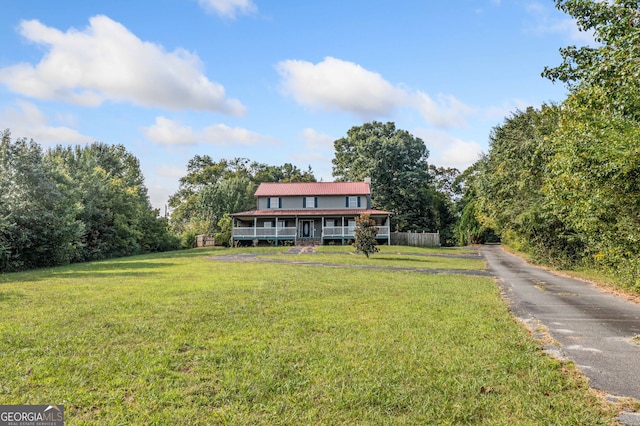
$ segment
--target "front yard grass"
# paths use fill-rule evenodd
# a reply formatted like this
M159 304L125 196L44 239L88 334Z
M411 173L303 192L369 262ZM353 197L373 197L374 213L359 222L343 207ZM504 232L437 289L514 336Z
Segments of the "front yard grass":
M572 365L547 357L525 329L511 317L495 283L489 278L341 268L315 268L299 265L210 261L210 256L227 252L219 249L197 250L137 257L0 276L0 404L65 404L66 424L267 424L478 424L583 425L614 424L615 410L593 395ZM327 255L337 264L350 254Z
M332 254L316 253L318 254L305 254L291 255L287 254L271 255L262 255L258 256L259 259L282 260L288 260L298 262L308 262L335 265L356 266L367 266L420 269L459 270L480 270L485 268L485 262L478 259L448 258L436 256L431 256L423 254L410 254L376 253L368 258L363 255L354 254L354 253L339 256Z
M477 254L479 250L468 247L432 247L426 248L402 246L376 245L381 254L421 254L425 255L432 254ZM352 253L356 250L352 245L346 244L348 245L323 245L317 247L316 251L320 253Z

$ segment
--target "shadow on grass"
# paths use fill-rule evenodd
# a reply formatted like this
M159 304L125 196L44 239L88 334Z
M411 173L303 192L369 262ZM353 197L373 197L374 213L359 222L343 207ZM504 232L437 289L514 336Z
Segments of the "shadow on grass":
M34 282L45 281L57 276L88 275L98 272L102 277L107 271L112 271L114 275L150 274L149 270L137 272L135 270L150 269L159 269L174 266L173 260L195 258L200 257L204 259L227 249L215 247L217 248L207 248L191 249L152 253L78 263L54 267L36 269L24 271L0 273L0 285L6 283Z
M384 256L380 256L373 254L375 255L371 255L371 259L374 260L384 262L405 262L426 263L433 261L429 259L414 257L415 258L407 257L400 257Z
M8 273L0 275L0 285L5 284L31 283L51 281L55 279L64 278L84 277L88 278L93 277L126 277L143 276L147 277L161 269L175 266L171 263L153 262L134 262L130 263L114 262L95 262L84 264L76 264L69 266L34 270L32 271Z
M34 282L40 282L62 277L85 276L89 276L94 275L103 277L106 275L118 275L122 276L143 275L148 275L160 269L172 267L176 263L148 260L129 260L135 258L119 258L107 260L73 264L56 267L39 269L17 272L4 273L0 274L0 285L4 284ZM136 258L141 259L137 255Z
M2 302L25 297L24 293L16 291L3 291L5 292L0 292L0 302Z
M224 252L229 249L221 247L214 248L199 248L179 250L157 253L146 255L141 255L145 257L150 256L155 259L164 259L168 258L175 259L194 258L201 257L207 257L218 253L219 252Z
M88 276L94 274L103 277L109 274L115 276L148 276L154 270L176 266L174 260L196 258L207 258L230 250L220 247L206 248L189 249L146 254L77 263L54 267L15 272L0 273L0 284L46 281L55 277Z
M175 265L175 263L168 262L146 261L129 261L120 259L118 260L114 260L95 262L84 264L78 264L56 270L52 270L53 275L67 274L71 274L83 272L113 272L134 271L142 269L158 269L170 267Z

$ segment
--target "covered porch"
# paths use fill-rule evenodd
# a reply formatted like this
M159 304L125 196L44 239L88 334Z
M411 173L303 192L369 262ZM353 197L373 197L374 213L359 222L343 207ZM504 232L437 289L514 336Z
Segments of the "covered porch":
M311 243L326 244L330 242L343 245L351 243L355 237L356 217L362 214L368 214L375 221L378 232L376 238L381 243L390 244L390 214L377 211L373 214L368 211L355 212L352 210L347 213L343 212L328 212L311 214L305 211L297 213L289 212L257 211L232 214L233 223L232 238L233 242L248 241L267 241L276 245L285 244L304 244Z

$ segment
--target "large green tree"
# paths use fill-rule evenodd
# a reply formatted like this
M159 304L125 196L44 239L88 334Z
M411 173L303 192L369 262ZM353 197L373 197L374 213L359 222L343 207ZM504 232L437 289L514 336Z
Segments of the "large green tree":
M183 236L184 244L190 245L194 235L204 233L214 234L220 231L220 222L225 215L255 208L254 194L260 182L312 182L316 180L310 167L306 172L289 163L278 167L251 161L245 158L223 159L215 161L209 155L196 155L187 163L187 174L181 178L178 191L169 198L169 205L172 209L170 223L174 232Z
M218 223L225 215L248 210L255 206L255 200L253 196L255 192L255 187L252 181L246 176L235 176L228 177L204 187L197 195L196 210L195 216L206 229L207 233L212 234L219 230Z
M170 223L173 230L178 234L184 234L185 232L200 233L208 232L207 226L196 225L198 218L204 216L199 211L199 193L209 185L216 184L222 180L225 175L231 173L231 168L228 160L214 161L209 155L196 155L187 163L187 174L180 178L178 191L169 197L169 207L172 209Z
M640 136L640 90L637 83L640 72L640 1L556 0L557 7L576 19L581 29L593 32L597 45L578 48L571 46L561 49L563 61L558 67L546 67L542 76L566 83L570 91L568 98L558 107L550 106L517 112L491 133L489 154L476 164L468 178L459 230L460 239L472 240L472 230L479 232L483 227L495 230L504 241L515 247L529 252L536 259L552 264L570 267L580 263L603 266L618 275L624 283L640 288L640 149L638 143Z
M36 142L23 139L12 141L10 132L5 130L0 147L0 271L25 269L177 248L177 240L169 234L166 220L158 218L158 212L150 204L138 160L122 146L97 143L85 146L68 147L58 146L45 152Z
M47 161L40 146L36 143L22 138L12 141L10 131L4 130L0 144L0 271L8 271L64 264L73 260L75 250L80 241L84 226L75 218L81 209L77 195L66 191L70 183L68 177L56 171Z
M550 173L545 190L549 202L565 223L577 230L585 245L585 254L591 260L614 271L626 282L640 287L640 144L640 125L636 122L623 117L607 107L606 94L599 88L591 88L572 95L564 104L561 124L553 138L556 154L550 163ZM586 96L590 98L588 102L583 101Z
M458 169L449 167L437 167L430 164L429 172L432 182L430 194L432 208L430 210L431 214L431 221L435 224L434 229L439 230L440 234L441 244L447 246L452 246L457 244L456 233L456 227L459 217L458 209L457 205L463 194L463 190L460 184L461 174Z
M479 202L479 183L487 169L488 155L485 154L475 163L458 176L453 186L457 188L455 208L458 218L454 226L454 239L455 243L461 245L480 244L499 241L499 237L495 234L495 231L486 225L486 220L481 223L480 219L483 215L478 206Z
M542 76L567 83L572 93L563 104L561 126L552 139L557 153L550 165L550 177L546 192L555 209L565 221L577 230L585 244L587 258L607 267L624 277L625 282L640 286L639 216L640 212L639 163L638 138L640 134L640 86L638 80L640 73L640 1L620 0L603 1L587 0L556 0L557 7L576 19L581 29L592 31L598 44L592 47L570 46L560 50L563 61L558 67L546 67Z
M397 129L393 122L381 123L376 121L353 127L347 132L347 136L334 141L335 156L332 161L334 178L338 181L361 181L368 177L371 178L372 201L376 208L392 212L394 228L400 231L417 230L428 230L435 231L439 226L434 220L435 214L433 209L435 194L435 189L431 182L427 160L429 153L423 141L404 130Z
M252 181L259 183L264 182L315 182L316 180L310 165L306 171L302 171L296 166L290 163L286 163L281 166L272 166L261 163L253 162L249 169Z
M574 18L581 30L592 32L597 43L595 47L588 46L578 47L574 45L559 49L563 60L561 64L555 67L546 67L542 74L553 81L559 80L567 84L569 88L575 91L587 87L600 87L607 106L611 111L636 119L640 118L640 85L637 84L640 73L640 1L636 0L556 0L556 7Z
M98 142L85 146L66 147L58 146L48 152L47 157L51 163L56 165L58 171L68 176L70 184L66 191L74 194L81 206L76 218L83 223L84 231L74 260L79 261L93 260L168 249L175 246L164 220L158 218L158 211L151 207L138 159L121 145L110 145Z
M494 128L490 136L490 150L487 156L480 161L477 167L478 172L471 181L476 199L468 208L473 208L479 222L486 228L493 229L503 241L518 249L528 251L538 260L559 265L566 265L579 260L582 252L582 242L575 230L566 224L549 201L543 190L548 178L549 162L556 154L554 145L550 142L557 129L561 109L555 106L544 105L541 109L528 108L524 111L517 111L501 125Z

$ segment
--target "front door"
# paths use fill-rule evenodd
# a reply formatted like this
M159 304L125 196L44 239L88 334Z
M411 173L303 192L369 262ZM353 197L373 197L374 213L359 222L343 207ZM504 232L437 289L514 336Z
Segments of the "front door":
M314 235L314 223L315 222L306 220L301 222L302 224L302 238L312 238Z

